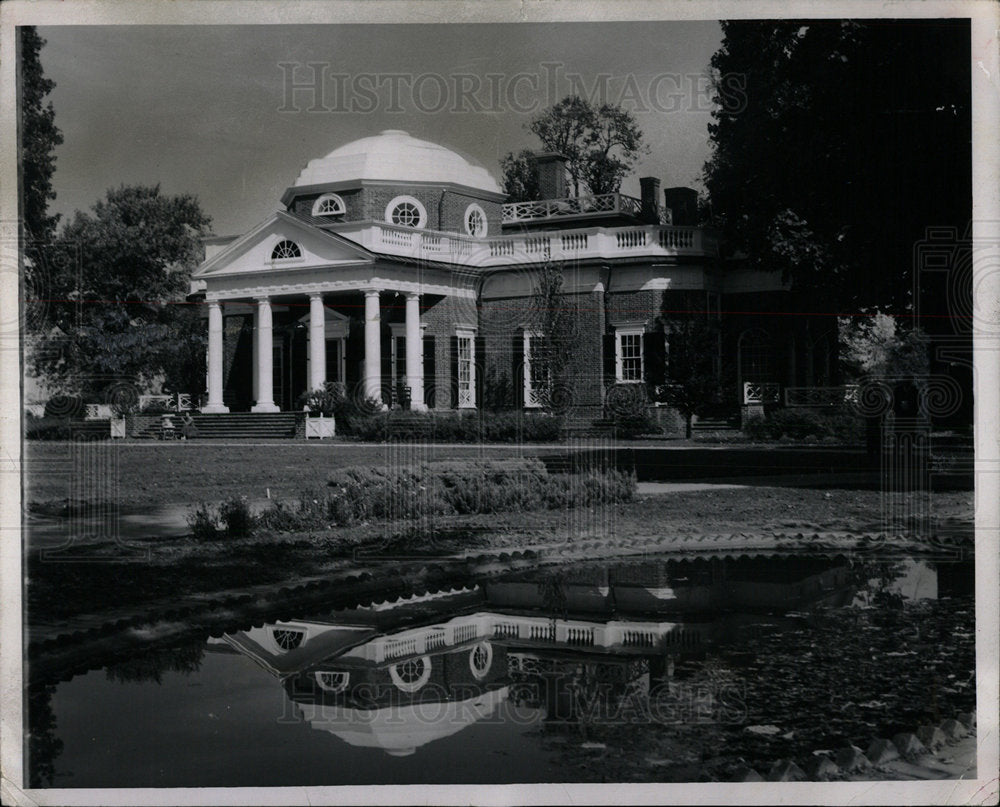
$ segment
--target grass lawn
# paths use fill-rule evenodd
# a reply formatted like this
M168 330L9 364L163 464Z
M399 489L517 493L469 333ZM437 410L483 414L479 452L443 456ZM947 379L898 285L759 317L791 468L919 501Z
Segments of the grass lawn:
M293 497L306 488L322 485L331 471L354 465L378 466L463 458L508 458L552 453L556 448L527 445L423 447L419 454L402 452L390 445L276 441L253 444L209 442L122 442L97 444L99 456L113 457L113 465L102 463L97 468L117 468L117 485L112 487L99 480L97 484L81 484L73 469L92 467L75 444L38 441L25 442L25 498L29 503L82 498L82 489L104 491L123 505L191 504L201 501L220 501L234 495L244 495L251 500L267 498L268 488L272 496Z

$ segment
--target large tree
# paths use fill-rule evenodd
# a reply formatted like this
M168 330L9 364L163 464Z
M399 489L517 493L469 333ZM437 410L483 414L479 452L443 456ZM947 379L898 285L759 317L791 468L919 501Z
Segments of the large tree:
M22 214L25 233L29 241L45 243L52 238L59 216L48 214L48 203L56 198L51 182L56 160L54 149L63 142L62 134L55 124L55 115L52 103L46 99L56 84L44 76L40 60L40 51L45 43L32 25L17 28L20 39L20 160L22 183Z
M902 313L912 305L914 247L929 227L952 226L962 233L971 215L969 41L968 21L788 21L724 21L722 45L711 60L718 102L709 134L715 151L705 167L705 181L714 214L732 251L743 253L751 266L782 270L804 302L817 310L849 312L877 304Z
M56 238L50 292L54 301L47 310L46 325L56 327L66 336L48 349L39 350L33 355L36 372L60 390L93 395L121 379L143 385L164 376L182 391L200 392L203 382L191 368L199 362L201 339L199 321L183 304L192 269L201 257L200 238L209 234L210 219L202 211L196 198L190 195L167 196L156 186L124 186L112 190L86 214L78 211Z
M631 113L618 106L607 104L596 107L580 96L571 95L564 98L533 119L526 127L538 138L543 150L557 152L565 156L568 179L574 196L579 196L582 188L593 194L618 192L623 179L634 166L639 156L645 152L642 133ZM538 198L537 181L533 186L528 178L534 170L530 152L523 151L519 154L508 153L501 162L504 189L513 201L526 201Z

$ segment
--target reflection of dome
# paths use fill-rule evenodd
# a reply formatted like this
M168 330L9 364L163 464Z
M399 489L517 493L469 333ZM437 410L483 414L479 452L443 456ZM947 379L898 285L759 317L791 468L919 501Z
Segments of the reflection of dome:
M301 714L316 729L328 731L350 745L358 747L380 748L392 756L408 756L427 743L450 736L494 712L509 695L507 686L462 700L446 702L432 701L404 706L392 706L374 710L351 709L333 705L297 703Z
M502 193L496 181L485 168L479 166L452 149L427 141L418 139L401 130L386 130L377 135L358 139L340 147L321 158L310 160L294 183L295 187L358 180L385 180L397 182L448 182L494 193Z

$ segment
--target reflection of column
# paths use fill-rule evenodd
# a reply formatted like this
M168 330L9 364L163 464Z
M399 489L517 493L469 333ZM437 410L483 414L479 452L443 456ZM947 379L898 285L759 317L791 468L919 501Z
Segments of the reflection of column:
M310 389L314 390L323 387L326 380L325 310L323 305L322 294L310 294L309 360L310 358Z
M365 352L364 365L365 370L364 385L366 397L381 401L381 346L379 292L375 290L366 290L365 295L365 325L364 329L365 345Z
M419 294L410 293L406 295L405 312L406 368L407 384L410 388L411 398L411 409L416 410L425 410L423 381L423 353L420 324L419 305Z
M273 380L272 315L270 301L267 297L258 298L256 335L257 359L257 379L256 404L251 408L251 412L276 412L280 411L273 401Z
M223 402L223 320L220 302L210 302L209 306L207 374L208 390L208 401L201 411L207 413L224 413L229 411Z

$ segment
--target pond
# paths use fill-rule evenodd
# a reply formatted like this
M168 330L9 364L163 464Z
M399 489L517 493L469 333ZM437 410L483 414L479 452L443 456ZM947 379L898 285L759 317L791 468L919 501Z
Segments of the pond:
M65 680L33 680L29 692L29 770L33 787L253 786L626 781L725 781L743 763L764 771L779 757L806 764L813 751L867 743L975 708L973 564L968 558L798 555L750 557L641 557L509 573L455 588L337 610L319 608L295 618L234 625L227 633L177 645L129 649Z

